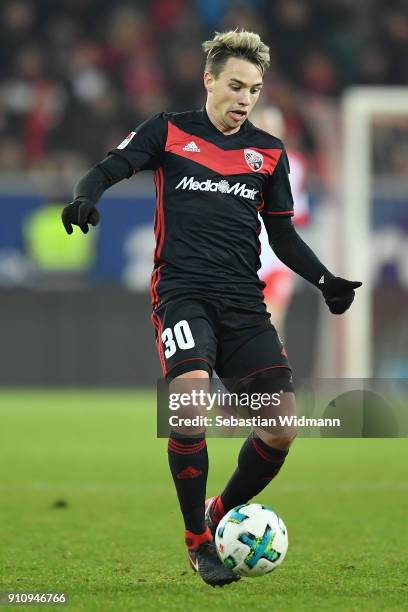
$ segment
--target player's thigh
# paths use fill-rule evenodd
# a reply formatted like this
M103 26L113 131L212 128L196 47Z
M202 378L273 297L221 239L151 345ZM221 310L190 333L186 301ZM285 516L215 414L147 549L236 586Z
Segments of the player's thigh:
M215 361L217 346L217 338L215 332L214 314L208 304L202 301L188 299L190 300L174 300L160 306L153 311L152 318L156 334L156 344L162 366L163 374L167 381L173 380L183 374L195 371L203 371L211 377Z
M291 368L286 350L275 328L270 322L269 315L260 308L259 312L245 309L226 309L224 315L224 322L219 337L216 366L217 373L222 378L235 380L239 383L268 372L273 378L291 379ZM285 382L283 390L292 391L294 387Z
M216 366L217 371L228 390L246 394L249 398L248 407L249 416L255 416L262 425L255 428L258 434L269 445L284 449L289 447L296 435L296 429L293 418L296 414L296 405L291 368L286 351L276 330L264 316L257 316L252 313L246 320L245 315L241 317L242 331L220 338L220 346Z

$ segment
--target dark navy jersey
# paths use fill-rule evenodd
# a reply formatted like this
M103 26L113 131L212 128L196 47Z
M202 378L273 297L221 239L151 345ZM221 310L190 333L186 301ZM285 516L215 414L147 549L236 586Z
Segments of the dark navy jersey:
M258 277L260 245L258 238L261 226L259 216L293 216L293 202L288 176L289 168L286 153L280 140L255 127L247 120L236 133L226 136L213 125L204 110L181 113L162 113L143 123L110 153L126 159L135 173L145 169L154 170L157 198L154 226L156 242L151 288L153 307L182 295L192 296L219 297L247 304L260 302L264 284Z

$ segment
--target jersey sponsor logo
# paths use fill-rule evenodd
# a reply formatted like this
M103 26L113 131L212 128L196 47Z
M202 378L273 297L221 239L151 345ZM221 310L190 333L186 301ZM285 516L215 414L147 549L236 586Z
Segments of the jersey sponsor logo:
M204 181L198 181L193 177L189 177L185 176L178 184L175 189L180 189L193 191L214 192L218 192L226 194L231 194L242 197L247 199L254 200L258 191L252 188L248 188L246 184L237 182L232 185L226 180L224 179L217 181L212 181L208 179Z
M124 140L118 145L117 149L124 149L131 141L136 134L136 132L130 132Z
M198 152L200 152L200 149L194 141L192 141L186 145L182 148L183 151Z
M244 154L245 160L248 166L254 171L258 171L262 169L264 159L262 154L258 152L251 149L244 149Z

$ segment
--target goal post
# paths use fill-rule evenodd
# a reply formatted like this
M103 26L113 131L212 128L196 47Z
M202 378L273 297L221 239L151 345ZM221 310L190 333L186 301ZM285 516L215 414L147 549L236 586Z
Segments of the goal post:
M371 217L373 193L372 150L372 119L379 117L389 118L401 116L408 117L408 87L356 87L347 91L342 100L341 110L343 135L342 228L341 236L342 268L346 279L363 281L363 287L357 290L357 298L349 312L344 316L343 327L343 339L341 367L341 375L346 378L369 378L373 376L372 350L373 346L372 295L375 281L371 264Z

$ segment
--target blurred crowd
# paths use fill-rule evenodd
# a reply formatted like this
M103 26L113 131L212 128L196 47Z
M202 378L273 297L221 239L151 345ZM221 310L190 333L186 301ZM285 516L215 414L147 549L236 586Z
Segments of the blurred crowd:
M107 151L121 141L126 133L147 117L162 110L180 111L202 106L204 98L201 76L205 64L200 42L214 35L214 31L241 27L259 32L271 51L271 69L266 77L264 99L280 107L284 112L289 140L296 142L297 148L312 152L315 145L309 123L303 113L305 98L323 99L336 102L345 88L354 84L398 85L408 83L408 14L406 2L392 0L238 0L3 0L0 9L0 166L4 171L30 168L53 169L59 165L82 168L101 159Z

